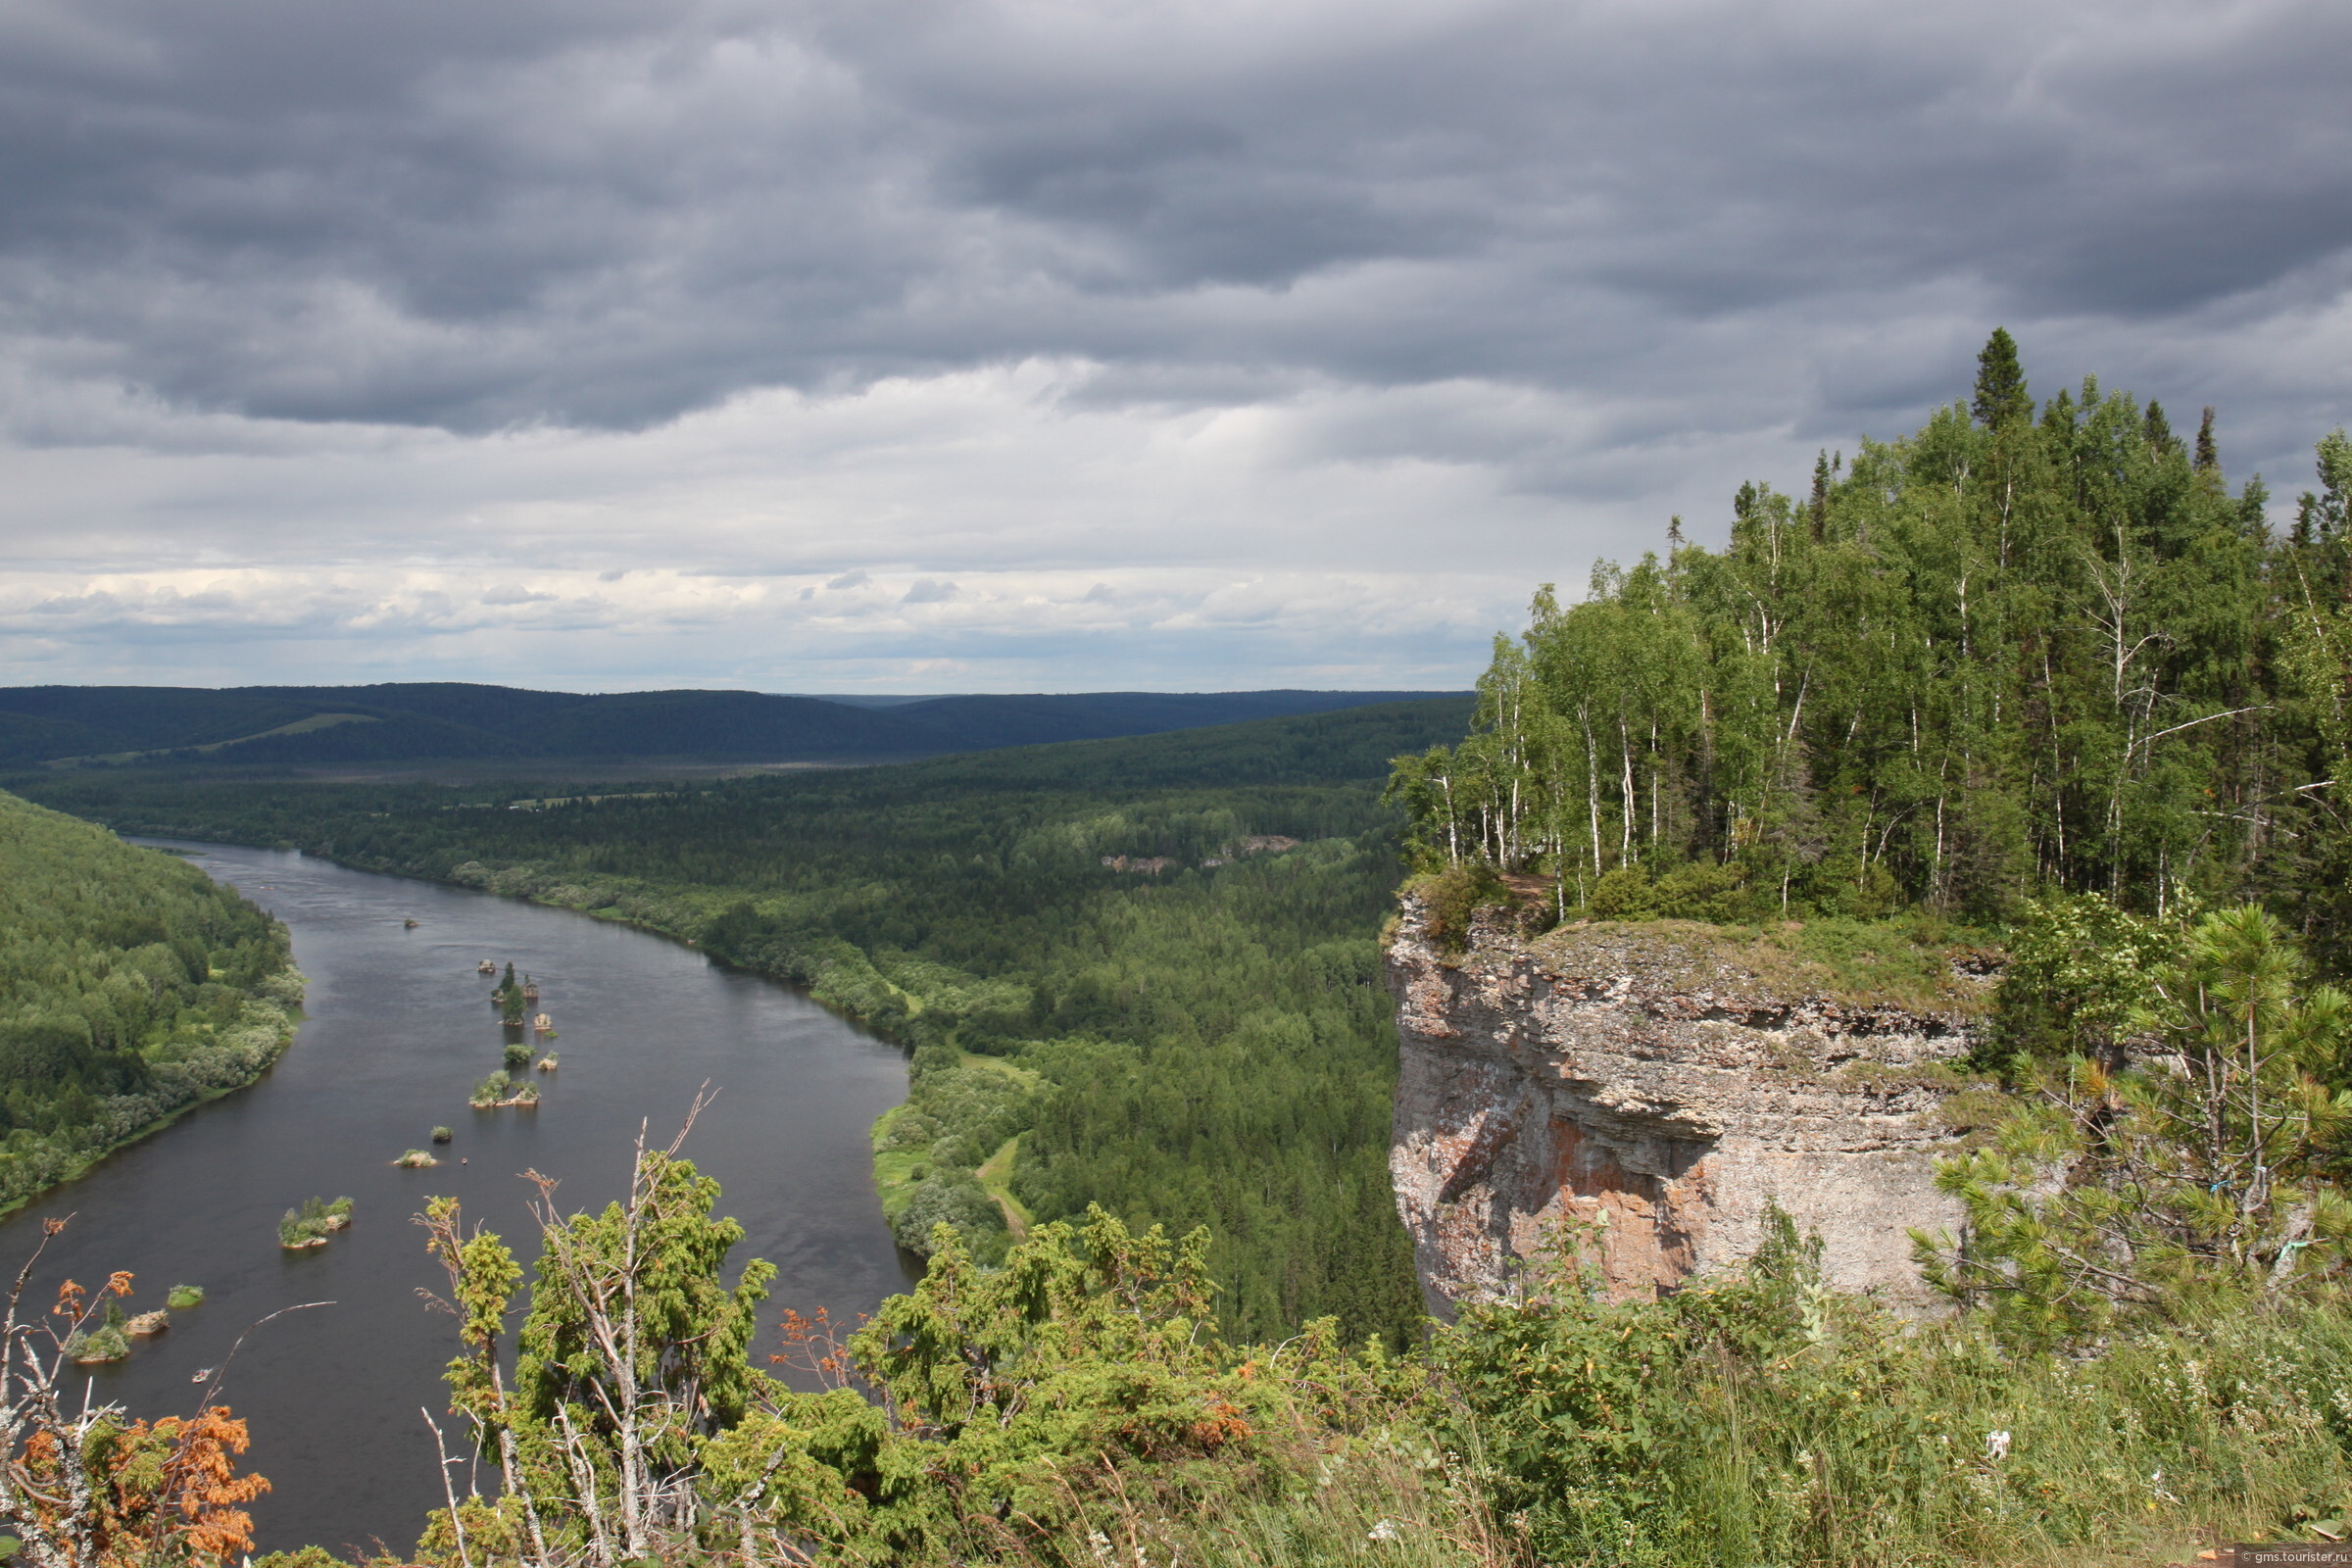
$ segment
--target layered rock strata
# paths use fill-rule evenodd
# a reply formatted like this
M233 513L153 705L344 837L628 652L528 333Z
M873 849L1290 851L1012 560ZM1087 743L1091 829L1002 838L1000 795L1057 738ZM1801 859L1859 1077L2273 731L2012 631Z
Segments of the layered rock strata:
M1944 1107L1964 1082L1945 1062L1967 1054L1991 982L1956 969L1899 1004L1805 960L1770 937L1737 940L1716 928L1674 922L1571 927L1524 942L1497 912L1481 913L1466 951L1446 956L1431 938L1426 907L1408 895L1388 956L1402 1047L1391 1169L1430 1309L1449 1317L1455 1301L1507 1289L1527 1259L1559 1245L1563 1220L1583 1223L1608 1288L1619 1297L1654 1296L1753 1254L1774 1203L1822 1240L1827 1280L1916 1309L1933 1304L1911 1261L1910 1228L1955 1230L1959 1206L1933 1187L1935 1162L1960 1136Z

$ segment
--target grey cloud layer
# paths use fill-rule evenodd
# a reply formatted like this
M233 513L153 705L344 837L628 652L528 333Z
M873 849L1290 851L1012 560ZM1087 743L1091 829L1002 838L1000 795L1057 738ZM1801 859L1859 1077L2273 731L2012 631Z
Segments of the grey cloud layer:
M1744 324L1770 320L1778 344L1942 284L1939 313L2146 321L2207 311L2318 272L2324 298L2352 235L2352 165L2339 64L2352 56L2352 13L2324 4L1887 6L1201 4L1138 7L868 0L856 4L371 4L17 1L0 11L0 322L48 376L115 378L187 404L268 416L484 427L542 420L636 426L766 383L820 387L1036 354L1379 384L1467 376L1634 396L1684 385L1717 354L1738 399Z
M1970 6L1638 0L0 0L0 679L466 678L980 689L1088 684L1461 684L1532 586L1656 544L1669 512L1711 539L1740 478L1802 485L1816 449L1897 432L1963 389L1993 323L2018 331L2041 394L2089 370L2176 407L2220 404L2226 466L2299 489L2314 437L2352 416L2352 9L2316 0L1992 0Z

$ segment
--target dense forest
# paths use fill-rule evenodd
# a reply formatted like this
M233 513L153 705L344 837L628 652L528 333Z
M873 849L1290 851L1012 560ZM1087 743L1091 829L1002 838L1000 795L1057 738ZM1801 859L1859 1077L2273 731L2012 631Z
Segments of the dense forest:
M2087 380L2035 406L2006 332L1984 349L1973 401L1945 408L1913 435L1819 458L1808 495L1743 485L1721 551L1681 541L1629 566L1600 563L1581 603L1542 591L1522 638L1498 639L1472 738L1409 760L1396 775L1423 858L1559 874L1558 907L1722 918L1768 912L1880 914L1913 902L1996 920L2036 890L2096 891L2132 908L2161 911L2177 897L2261 896L2337 962L2352 919L2347 746L2352 738L2352 448L2340 430L2319 443L2319 488L2300 497L2290 528L2274 532L2260 477L2229 487L2212 409L2185 439L2159 406Z
M167 765L220 774L283 776L304 770L421 772L426 764L464 761L466 768L615 764L658 758L665 762L898 760L992 748L1133 735L1336 710L1434 694L1281 690L1215 693L1110 693L946 696L900 701L697 690L584 694L429 681L352 687L0 687L0 766L100 768Z
M200 1100L253 1080L290 1042L302 983L291 967L284 930L267 915L179 858L124 844L103 829L0 794L0 1203L14 1204L72 1173L92 1156Z
M54 803L127 830L297 846L358 866L442 879L621 918L695 941L716 956L791 980L913 1051L911 1102L877 1132L886 1204L907 1246L928 1251L932 1221L949 1219L982 1256L1003 1257L1014 1225L1079 1216L1097 1202L1136 1224L1208 1225L1226 1319L1250 1336L1278 1336L1318 1315L1403 1344L1420 1309L1385 1166L1396 1052L1375 939L1399 874L1393 811L1377 800L1389 758L1463 731L1471 702L1450 699L920 763L555 798L413 785L194 785L183 779L82 774L32 781Z

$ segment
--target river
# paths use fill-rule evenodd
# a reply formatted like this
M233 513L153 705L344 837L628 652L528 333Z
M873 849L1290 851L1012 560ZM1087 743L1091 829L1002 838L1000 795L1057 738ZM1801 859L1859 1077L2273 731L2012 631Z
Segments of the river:
M725 968L686 947L601 920L453 888L359 872L291 852L179 844L202 866L285 921L310 990L299 1038L262 1082L203 1106L0 1222L0 1257L12 1271L35 1243L41 1217L73 1213L30 1292L44 1299L63 1276L93 1285L117 1268L136 1274L132 1312L160 1305L172 1283L204 1285L209 1298L95 1379L95 1396L147 1418L189 1411L196 1370L221 1365L238 1336L265 1315L303 1301L332 1301L259 1327L229 1364L220 1398L251 1425L248 1464L274 1487L254 1505L258 1552L317 1542L346 1555L378 1543L405 1556L442 1494L425 1408L456 1438L438 1376L455 1349L452 1319L428 1310L416 1292L445 1285L411 1219L429 1195L451 1195L531 1258L524 1169L559 1177L564 1210L598 1208L621 1193L641 1121L665 1145L707 1080L716 1094L685 1147L748 1233L731 1261L765 1256L780 1269L765 1316L789 1306L855 1317L908 1283L871 1186L867 1127L906 1094L905 1057L785 986ZM558 1032L559 1070L534 1074L545 1096L537 1110L470 1111L467 1090L501 1063L502 1032L475 965L485 956L532 974ZM322 1250L286 1252L274 1238L279 1214L312 1196L355 1199L355 1223ZM399 1170L391 1162L441 1123L456 1131L438 1169Z

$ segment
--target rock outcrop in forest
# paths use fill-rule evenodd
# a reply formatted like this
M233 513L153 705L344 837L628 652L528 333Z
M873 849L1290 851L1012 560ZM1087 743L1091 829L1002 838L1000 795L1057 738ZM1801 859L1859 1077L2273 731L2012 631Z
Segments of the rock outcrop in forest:
M1857 952L1848 926L1836 953L1809 952L1800 926L1750 932L1677 921L1579 923L1525 941L1502 909L1480 910L1459 953L1446 952L1428 899L1408 893L1387 955L1402 1048L1391 1169L1430 1309L1449 1317L1455 1302L1498 1291L1524 1261L1558 1244L1563 1221L1587 1226L1611 1294L1644 1298L1742 1261L1758 1249L1775 1203L1824 1244L1824 1279L1918 1310L1932 1303L1911 1262L1910 1228L1954 1229L1959 1206L1934 1187L1935 1161L1963 1136L1972 1091L1958 1069L1992 984L1943 953L1908 946Z

